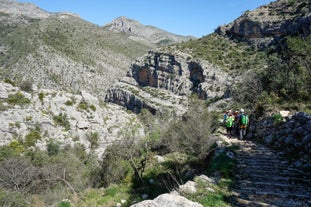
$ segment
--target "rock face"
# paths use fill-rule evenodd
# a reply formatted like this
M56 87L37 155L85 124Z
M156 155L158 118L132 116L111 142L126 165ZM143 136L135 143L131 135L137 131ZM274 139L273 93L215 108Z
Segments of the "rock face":
M8 145L19 140L25 140L28 134L34 130L39 131L40 137L35 143L33 147L37 147L42 150L46 150L46 146L51 142L57 143L61 146L80 144L84 146L87 151L94 150L99 157L103 153L107 146L115 140L123 138L121 131L126 130L132 124L139 126L141 125L134 114L130 114L124 111L122 107L114 104L106 104L103 106L97 98L84 91L79 94L72 94L61 91L57 91L48 89L35 89L30 93L22 91L18 88L0 81L0 145ZM17 97L20 99L30 100L23 104L18 102L16 94L21 94ZM138 127L137 136L143 136L143 129ZM95 144L91 138L98 137Z
M259 7L259 8L253 11L247 11L240 17L233 22L227 25L219 27L216 31L219 34L225 35L235 39L244 40L252 42L258 46L262 46L266 45L270 43L274 40L282 36L289 35L296 35L298 31L301 35L307 35L311 34L311 4L309 0L302 0L292 1L282 0L278 0L267 5Z
M176 107L178 111L182 112L186 109L187 101L187 95L196 94L203 99L219 97L224 97L229 87L236 81L220 69L211 65L206 61L201 61L187 60L188 54L171 54L163 52L156 52L150 51L148 54L133 64L127 74L120 82L109 89L106 96L106 101L119 104L135 112L140 112L142 108L146 108L153 113L167 107Z

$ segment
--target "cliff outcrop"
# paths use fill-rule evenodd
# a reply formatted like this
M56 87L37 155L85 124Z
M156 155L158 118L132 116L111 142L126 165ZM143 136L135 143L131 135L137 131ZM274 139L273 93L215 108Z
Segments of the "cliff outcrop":
M246 11L242 16L238 18L230 24L218 27L216 31L218 34L225 35L231 38L250 42L260 47L267 46L275 40L282 36L291 35L296 35L298 34L307 36L307 35L311 34L311 2L307 0L299 0L295 1L279 0L280 1L273 2L267 5L262 6L252 11Z
M192 94L197 94L201 99L216 98L221 98L226 96L230 87L236 81L227 74L227 73L205 61L201 61L193 60L186 54L181 53L171 54L163 52L155 52L151 51L146 55L131 65L126 77L109 89L106 96L106 101L119 104L137 113L145 108L153 113L166 109L175 108L177 113L183 113L187 107L187 97Z

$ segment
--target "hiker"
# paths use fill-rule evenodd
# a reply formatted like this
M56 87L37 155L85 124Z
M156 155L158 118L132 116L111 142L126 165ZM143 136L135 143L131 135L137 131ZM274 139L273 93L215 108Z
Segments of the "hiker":
M248 116L244 113L244 109L241 109L240 112L239 118L240 130L240 134L239 138L241 139L245 138L246 134L246 131L249 123Z
M234 113L234 128L236 137L239 137L240 126L239 122L239 118L240 112L239 114L239 109L237 109Z
M226 122L226 127L227 135L230 139L232 135L232 130L234 126L234 115L233 115L231 110L229 110L228 115Z

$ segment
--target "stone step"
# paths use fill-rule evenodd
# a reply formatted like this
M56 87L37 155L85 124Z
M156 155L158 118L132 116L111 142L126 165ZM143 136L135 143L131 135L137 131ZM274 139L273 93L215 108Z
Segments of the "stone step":
M284 161L280 161L280 158L275 158L259 156L255 156L239 155L237 153L237 160L239 160L245 162L256 162L254 161L258 162L271 163L275 163L287 165L289 164Z
M302 194L307 195L311 198L311 189L302 185L298 185L287 183L281 183L273 182L275 183L263 182L256 182L244 180L240 180L242 181L238 181L238 182L236 185L244 189L248 189L252 191L258 189L266 191L268 191L272 189L277 192L288 194L296 194L298 191L298 194Z
M237 166L240 170L240 168L246 169L247 168L262 169L272 171L276 169L281 170L285 170L289 167L287 166L276 163L275 164L263 163L259 164L253 163L239 162L237 165Z
M242 174L258 176L257 175L278 176L280 176L298 178L304 178L304 175L296 171L292 171L287 169L276 169L278 168L271 170L259 167L258 168L254 167L250 168L242 168L238 169L238 173Z
M240 148L242 149L237 149L236 152L243 155L243 154L248 155L262 155L267 156L278 157L278 155L273 152L269 150L261 149L252 150L246 149Z
M251 200L255 198L258 198L258 201L264 201L265 199L269 200L270 199L281 199L283 200L288 199L299 200L303 201L307 203L311 203L310 191L308 194L307 194L303 192L302 193L298 192L292 193L294 192L284 191L280 192L273 189L264 190L256 188L245 188L243 189L238 186L237 186L236 190L233 189L234 192L239 194L242 198L251 198Z
M299 185L305 185L311 187L311 180L309 180L299 177L293 178L295 177L290 177L280 176L276 175L272 176L269 174L264 175L260 174L252 175L242 175L241 174L234 176L238 179L236 180L248 180L261 182L272 182L289 183Z

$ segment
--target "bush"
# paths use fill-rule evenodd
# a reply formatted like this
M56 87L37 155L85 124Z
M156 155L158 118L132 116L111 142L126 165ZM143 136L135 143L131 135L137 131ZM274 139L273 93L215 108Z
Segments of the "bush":
M48 143L47 146L47 151L49 156L57 155L60 151L60 145L52 141Z
M177 120L172 122L172 124L168 127L163 136L162 141L169 148L170 152L178 152L187 154L191 156L197 157L202 160L208 156L211 151L211 146L216 142L212 135L218 126L217 115L212 113L208 112L204 102L199 100L192 100L189 104L190 108L187 113L183 116L182 120Z
M40 92L38 95L40 101L43 103L44 96L45 96L43 92Z
M87 110L88 108L88 106L87 102L83 101L82 101L78 104L77 109L78 110Z
M90 144L91 149L94 149L98 147L99 145L99 133L97 132L92 132L86 135L87 136L87 140L91 143Z
M13 104L20 105L29 104L30 102L31 101L27 98L25 98L25 97L21 92L17 92L14 94L9 94L7 101L9 104Z
M66 131L70 130L70 124L66 113L62 114L64 113L60 113L58 116L54 116L53 119L56 124L61 126L65 128Z
M36 130L32 130L25 136L25 140L24 142L25 146L29 147L34 146L37 141L37 140L41 139L41 135L40 131Z
M72 106L73 104L74 103L70 100L67 100L64 104L68 106Z
M281 114L280 113L276 113L272 115L273 123L273 124L277 125L281 123L283 120L283 118Z
M29 207L29 204L26 199L24 194L20 193L21 192L10 191L6 191L2 189L0 191L0 206L7 207Z

